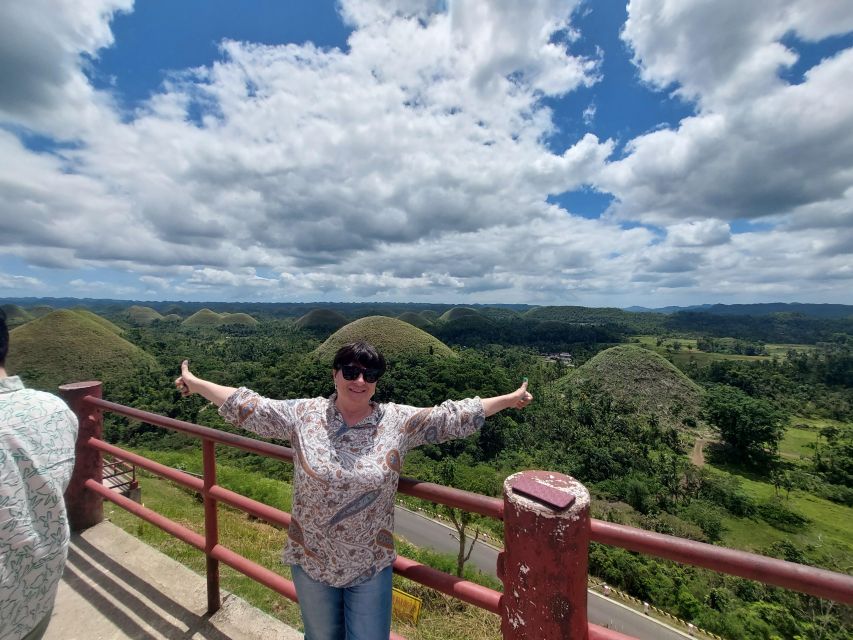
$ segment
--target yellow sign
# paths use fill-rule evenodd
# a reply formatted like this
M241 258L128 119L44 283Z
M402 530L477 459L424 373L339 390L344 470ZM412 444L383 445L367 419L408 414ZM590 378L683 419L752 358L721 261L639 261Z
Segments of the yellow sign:
M421 599L411 595L397 588L392 588L392 614L399 619L410 620L413 624L417 624L421 608Z

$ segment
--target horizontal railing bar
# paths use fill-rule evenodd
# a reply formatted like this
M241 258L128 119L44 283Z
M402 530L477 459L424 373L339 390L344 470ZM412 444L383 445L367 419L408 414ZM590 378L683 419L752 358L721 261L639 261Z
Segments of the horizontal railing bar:
M89 438L85 443L93 448L115 455L119 453L128 460L133 462L135 465L182 485L199 492L203 492L203 480L187 473L161 464L137 454L127 451L96 438Z
M135 515L157 526L173 536L203 552L205 547L205 540L204 536L169 519L103 486L92 479L85 481L86 488L91 490Z
M424 481L402 476L399 480L398 491L404 494L472 512L498 519L503 521L503 500Z
M500 616L502 594L494 590L437 570L402 556L398 556L394 562L394 571L400 575L431 588L496 614Z
M290 448L243 436L163 416L153 413L129 407L91 396L86 396L83 401L86 404L154 425L202 438L206 438L216 443L235 447L248 451L291 462L293 458L293 450Z
M271 524L282 526L289 529L291 518L290 514L232 491L218 485L214 485L209 490L209 495L217 500L235 508L242 510Z
M847 604L853 604L853 577L839 573L747 552L680 538L593 519L591 523L591 540L597 542L683 563L713 570L717 572L746 578Z

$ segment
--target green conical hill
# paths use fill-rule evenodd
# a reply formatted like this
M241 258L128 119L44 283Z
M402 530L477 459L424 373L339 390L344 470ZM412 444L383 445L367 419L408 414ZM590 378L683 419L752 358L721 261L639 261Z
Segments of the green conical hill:
M454 353L447 345L419 328L400 320L383 316L369 316L355 321L346 325L333 334L321 345L314 352L319 358L330 361L338 349L346 343L362 340L374 345L390 360L411 355L435 355L445 357L454 357Z
M17 305L9 304L0 305L0 309L2 309L6 316L7 327L8 325L10 327L26 323L34 318L28 311Z
M40 305L29 308L29 313L34 317L42 317L50 313L55 310L51 306L47 305Z
M419 328L424 328L429 326L433 323L422 315L412 312L404 312L397 317L397 319Z
M97 379L107 383L130 377L141 379L159 368L153 357L122 338L99 322L78 311L59 310L14 329L10 336L10 349L7 360L7 369L12 375L20 374L28 386L53 391L58 385L70 382Z
M334 310L328 309L313 309L299 318L294 325L302 329L313 329L335 331L347 324L348 320L344 315Z
M439 320L446 322L460 319L460 318L468 316L479 316L480 314L474 309L466 307L455 307L450 309L440 316Z
M183 318L179 315L174 313L171 313L164 316L163 316L162 320L168 322L181 322Z
M99 324L103 327L117 335L121 335L123 331L121 328L108 320L83 307L72 308L71 310L82 318Z
M632 407L638 414L654 416L662 426L683 427L685 421L697 420L702 402L702 389L661 355L636 345L619 345L603 351L556 382L557 387L563 389L589 384L606 392L622 407Z
M226 325L233 325L256 326L259 322L250 315L245 313L223 313L221 316L221 324Z
M433 310L425 310L420 313L420 315L431 323L437 321L441 314Z
M145 306L134 305L125 310L125 315L131 324L142 326L148 325L157 320L162 320L163 316L158 312L152 308Z
M201 328L216 327L221 324L221 318L219 314L206 308L200 310L187 318L181 323L183 327L192 328Z

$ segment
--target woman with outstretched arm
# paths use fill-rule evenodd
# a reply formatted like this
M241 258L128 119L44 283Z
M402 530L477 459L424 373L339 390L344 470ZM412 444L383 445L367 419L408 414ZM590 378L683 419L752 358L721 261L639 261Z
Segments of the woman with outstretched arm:
M185 360L175 384L184 396L197 393L219 407L220 414L231 423L265 437L290 440L294 453L292 519L282 561L290 565L300 604L306 640L386 640L390 636L392 564L396 556L393 542L394 504L403 457L411 449L425 443L438 443L471 435L482 426L486 417L508 408L524 409L533 399L525 382L514 392L496 397L446 401L437 407L423 408L372 401L377 382L387 369L384 356L370 344L355 341L340 348L332 361L332 376L336 391L328 398L280 400L267 399L247 389L222 386L194 376Z

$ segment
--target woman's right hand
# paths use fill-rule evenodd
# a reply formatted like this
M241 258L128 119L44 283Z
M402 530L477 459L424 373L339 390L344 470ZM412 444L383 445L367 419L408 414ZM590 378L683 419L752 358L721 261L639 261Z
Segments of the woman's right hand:
M189 371L188 364L188 360L184 359L181 364L181 374L174 382L176 387L180 392L182 396L187 397L195 392L195 386L199 379Z

